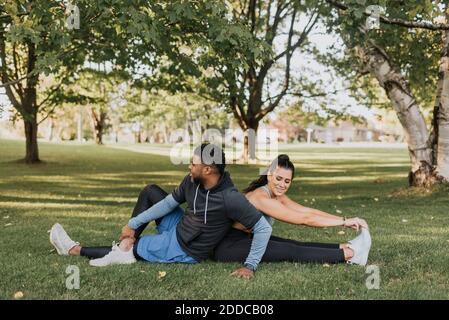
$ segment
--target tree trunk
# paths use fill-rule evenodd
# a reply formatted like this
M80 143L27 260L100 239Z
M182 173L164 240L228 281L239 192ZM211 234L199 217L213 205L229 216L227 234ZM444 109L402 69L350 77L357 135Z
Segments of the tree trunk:
M103 140L102 140L106 117L106 113L100 110L100 111L98 116L94 108L91 108L92 121L96 144L101 145L103 144Z
M77 117L77 141L81 143L82 141L83 143L83 118L82 111L81 107L79 107Z
M387 54L373 43L368 40L366 48L359 47L358 52L362 59L366 64L370 72L378 81L383 88L392 103L401 124L405 132L411 163L411 169L409 175L409 182L410 186L430 186L434 181L432 171L432 150L428 140L429 134L424 118L413 94L411 91L405 78L397 68L395 68Z
M37 139L38 126L36 116L24 119L24 124L26 140L26 151L25 162L28 164L40 163L39 155Z
M103 144L102 138L103 136L103 131L101 126L97 126L95 132L95 138L96 144L101 145Z
M433 128L434 143L433 144L435 159L434 159L436 166L435 175L438 181L449 183L449 31L443 31L443 47L439 65L439 70L437 92L435 102Z
M47 140L50 142L53 140L54 128L55 127L54 122L54 120L51 116L49 119L49 131Z
M253 128L250 127L246 130L244 130L244 137L243 152L243 156L242 160L246 163L255 163L256 159L257 128L258 126L257 124L252 127Z

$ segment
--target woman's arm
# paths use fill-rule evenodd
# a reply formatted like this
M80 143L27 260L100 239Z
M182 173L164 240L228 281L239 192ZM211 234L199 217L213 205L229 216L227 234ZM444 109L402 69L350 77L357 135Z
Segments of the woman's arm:
M326 212L311 208L303 206L290 199L288 196L284 195L281 197L279 197L279 200L286 206L296 211L306 213L310 213L325 217L327 217L331 219L335 219L340 221L344 218L338 216L327 213Z
M334 215L315 209L306 207L299 204L295 202L289 198L285 195L281 196L283 197L279 197L279 200L287 207L300 213L309 213L338 221L342 221L343 218L338 216ZM358 218L351 218L345 220L344 226L349 227L356 229L360 227L368 228L368 225L365 220Z
M315 214L309 210L305 210L299 211L291 209L281 202L270 198L266 195L261 194L261 195L256 196L249 199L252 204L259 210L272 217L278 220L293 224L305 225L315 227L322 227L343 226L344 222L343 218L336 219L332 217L328 217Z

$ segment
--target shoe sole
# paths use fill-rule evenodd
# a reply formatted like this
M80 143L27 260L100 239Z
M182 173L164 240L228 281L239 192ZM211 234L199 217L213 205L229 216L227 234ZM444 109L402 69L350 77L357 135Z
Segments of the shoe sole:
M368 244L365 248L366 252L362 259L364 263L363 266L365 266L367 264L368 258L372 243L371 237L369 233L365 236L365 241L368 242L369 246Z
M64 253L60 251L58 247L55 243L52 238L53 238L54 233L52 232L54 232L54 228L52 226L52 229L51 229L49 238L50 242L54 247L59 255L65 255ZM55 237L56 239L56 236Z
M103 267L115 265L125 265L132 264L136 262L136 260L132 261L130 261L118 263L112 263L104 265L97 265L91 264L89 261L89 265L95 267Z

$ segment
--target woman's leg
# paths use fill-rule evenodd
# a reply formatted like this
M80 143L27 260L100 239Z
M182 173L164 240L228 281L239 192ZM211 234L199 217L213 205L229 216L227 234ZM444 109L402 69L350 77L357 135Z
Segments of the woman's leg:
M263 262L278 262L282 261L301 262L336 263L344 262L348 259L343 249L339 249L338 247L330 248L315 247L305 246L301 244L283 241L269 240L265 253L262 259ZM232 230L215 249L214 256L217 261L228 262L244 262L249 253L252 241L248 235L240 231L240 234Z
M341 248L340 244L330 243L325 243L307 242L303 242L295 240L282 238L280 237L275 236L271 236L270 239L271 240L279 242L283 242L295 244L302 246L314 247L323 248L333 249L337 249Z
M146 186L140 193L132 214L132 218L136 216L149 208L166 197L169 194L156 185L152 184ZM112 246L85 247L77 246L70 250L69 254L74 255L79 255L87 257L91 259L101 258L108 254L112 250ZM137 229L135 233L135 238L138 238L144 230L148 224L148 222ZM156 224L159 224L162 220L162 218L156 220Z

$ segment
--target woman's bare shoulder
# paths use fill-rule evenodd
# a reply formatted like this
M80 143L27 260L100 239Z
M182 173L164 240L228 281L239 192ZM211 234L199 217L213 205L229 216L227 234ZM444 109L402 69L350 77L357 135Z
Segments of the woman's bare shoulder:
M266 191L265 191L260 188L258 188L254 190L250 192L244 195L249 199L253 199L258 200L256 199L270 198Z

